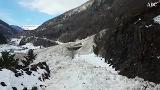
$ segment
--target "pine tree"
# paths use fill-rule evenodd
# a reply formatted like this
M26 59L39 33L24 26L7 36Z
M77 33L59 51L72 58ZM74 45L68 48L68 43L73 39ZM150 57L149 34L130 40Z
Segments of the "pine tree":
M23 57L26 59L21 62L24 64L25 68L26 67L32 63L33 63L33 59L34 61L37 55L35 54L34 53L32 49L31 48L28 52L27 56Z
M15 68L19 65L18 64L19 59L14 59L15 55L16 54L11 54L10 52L4 51L2 52L1 53L2 56L0 58L0 67L5 68Z

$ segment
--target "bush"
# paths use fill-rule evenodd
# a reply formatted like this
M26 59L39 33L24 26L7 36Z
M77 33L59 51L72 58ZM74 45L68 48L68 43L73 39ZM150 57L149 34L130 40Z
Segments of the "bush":
M13 58L15 57L15 54L11 54L10 52L6 51L1 52L2 57L1 55L0 60L0 67L2 68L11 69L9 70L16 69L17 69L29 66L32 62L33 64L33 60L35 60L36 56L33 52L33 50L29 50L28 53L28 55L24 57L25 59L26 60L22 60L21 59L22 63L25 65L23 66L19 65L19 61L21 61L18 59Z
M31 48L28 52L28 55L24 57L25 59L26 60L22 60L22 62L24 65L26 67L32 63L33 63L33 59L34 61L37 55L35 54L34 53L32 49Z
M38 90L38 88L36 87L32 87L32 89L30 90Z
M1 53L2 56L0 58L0 67L5 68L15 68L19 65L18 64L19 59L14 59L15 55L16 54L10 54L10 52L4 51L2 52Z

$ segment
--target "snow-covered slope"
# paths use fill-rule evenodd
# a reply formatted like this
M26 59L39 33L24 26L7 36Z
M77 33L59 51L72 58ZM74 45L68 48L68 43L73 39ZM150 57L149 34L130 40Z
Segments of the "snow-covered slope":
M37 78L42 77L42 75L45 71L41 69L40 68L37 72L33 72L31 73L33 74L29 75L24 72L25 71L19 70L19 72L23 72L23 75L18 77L16 77L14 72L11 71L6 69L2 69L0 72L0 81L1 85L0 86L0 90L15 90L15 89L12 88L16 88L16 90L21 90L25 90L26 87L28 89L26 90L30 90L34 87L37 87L38 90L45 90L42 88L45 88L44 85L43 81L41 81ZM44 87L39 87L42 86Z
M16 45L12 45L6 44L0 45L0 52L5 51L9 51L19 53L28 53L26 52L30 49L36 50L34 49L40 49L40 46L35 46L31 43L27 43L27 44L20 46Z
M76 14L83 11L89 9L87 8L91 7L95 0L90 0L88 1L84 4L80 6L69 11L65 13L64 14L63 20L64 19L67 17L69 17L73 15L74 14Z
M112 67L105 63L103 58L98 57L94 54L93 53L92 46L94 45L93 40L93 36L86 39L80 41L67 43L56 46L50 47L46 49L37 51L38 55L37 59L36 59L35 63L46 61L49 66L51 71L51 75L50 79L45 82L47 86L46 90L96 90L151 90L155 89L156 90L158 89L158 85L155 84L150 82L145 81L142 79L138 78L132 79L128 79L128 78L124 76L118 75L118 72L113 69ZM70 50L67 48L71 47L73 47L76 45L81 45L82 47L78 50Z

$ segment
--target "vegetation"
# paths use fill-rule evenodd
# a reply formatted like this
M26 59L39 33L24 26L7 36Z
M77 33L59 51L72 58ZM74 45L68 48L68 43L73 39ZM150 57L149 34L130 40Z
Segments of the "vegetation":
M26 67L32 63L33 63L33 59L34 61L37 55L34 54L32 49L31 48L28 52L27 56L23 57L26 59L24 60L22 60L22 62L24 65Z
M114 0L103 0L97 1L95 0L95 2L94 4L86 8L88 9L82 11L78 13L74 13L73 15L69 16L63 14L57 17L46 22L40 26L37 30L29 32L29 34L27 33L24 35L29 36L34 36L44 38L44 37L48 39L54 40L58 40L57 39L62 42L70 42L74 41L78 39L83 39L89 36L93 35L106 28L110 25L110 23L114 22L114 20L110 18L112 17L106 8L109 8L112 4Z
M24 60L15 59L15 54L11 54L10 52L6 51L1 52L0 62L0 66L1 68L12 69L19 69L17 68L21 67L23 66L19 65L19 63L21 60L24 65L23 67L27 67L28 66L32 63L33 63L33 60L35 60L36 55L34 55L33 50L29 50L28 55L24 57L26 59Z
M32 87L32 89L30 90L38 90L38 88L36 87Z
M6 44L7 42L7 41L6 37L2 34L0 34L0 44Z
M104 36L106 32L106 30L104 30L95 35L94 40L95 45L93 47L93 52L97 55L105 56L103 55L105 54L103 46L105 42L105 40Z
M97 35L95 39L96 47L94 47L94 51L98 54L103 55L101 56L105 57L107 63L111 64L115 69L120 71L120 73L118 74L124 75L130 78L134 78L137 76L144 79L145 80L150 81L156 83L160 83L160 53L160 25L154 22L153 18L159 15L160 9L160 3L158 3L153 7L142 6L149 1L139 0L131 0L126 2L125 4L125 0L117 0L117 4L115 2L114 8L111 14L113 14L113 19L117 21L109 24L114 24L109 27L105 34L102 38L98 37L101 35ZM118 3L122 3L123 9L122 7L117 5ZM136 3L137 3L136 7L131 4Z
M0 58L0 67L5 68L15 68L19 65L18 64L19 59L14 59L15 55L16 54L11 54L10 52L4 51L0 54L2 55Z

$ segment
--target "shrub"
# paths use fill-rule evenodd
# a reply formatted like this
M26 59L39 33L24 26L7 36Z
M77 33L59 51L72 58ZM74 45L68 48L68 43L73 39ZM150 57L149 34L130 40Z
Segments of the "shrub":
M24 60L22 60L22 62L24 65L26 67L32 63L33 63L33 59L34 61L37 55L35 54L34 53L32 49L31 48L28 52L27 56L23 57L26 59Z
M38 90L38 88L36 87L32 87L32 89L30 90Z
M20 60L18 59L13 58L15 57L15 54L11 54L10 52L6 51L1 52L0 63L0 67L2 68L11 69L9 70L16 69L17 69L29 66L32 62L33 64L33 60L35 60L36 56L33 52L33 50L29 50L28 53L28 55L24 57L25 59L26 60L21 60L23 64L24 64L24 66L20 66L19 63Z
M27 87L24 87L23 90L27 90Z
M10 52L5 51L1 52L2 57L1 55L0 59L0 67L5 68L9 68L7 69L11 68L15 68L19 65L18 64L19 59L14 59L15 55L16 54L11 54Z

